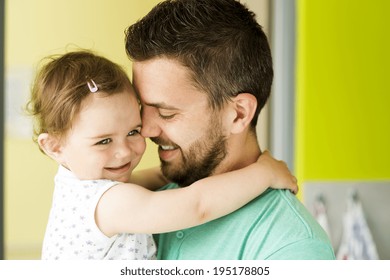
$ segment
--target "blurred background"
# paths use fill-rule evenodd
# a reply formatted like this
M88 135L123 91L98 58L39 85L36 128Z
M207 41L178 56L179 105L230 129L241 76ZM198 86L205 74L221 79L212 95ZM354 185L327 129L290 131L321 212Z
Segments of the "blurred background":
M388 39L390 22L390 2L385 0L358 1L346 0L247 0L242 2L254 11L269 37L273 52L275 75L272 96L262 113L258 128L259 141L262 149L269 149L275 157L286 161L297 177L301 188L299 197L329 232L336 252L338 253L347 231L344 218L351 216L350 198L360 203L364 213L357 218L360 232L353 231L363 245L375 246L378 258L390 260L390 206L388 202L390 197L390 92L389 87L390 43ZM31 138L31 121L23 112L37 64L44 56L61 53L79 47L93 50L123 66L131 78L131 64L124 51L124 29L138 20L160 1L156 0L117 0L113 1L97 0L0 0L0 82L1 128L0 247L0 259L39 259L42 242L51 202L56 164L41 153ZM159 165L155 144L148 141L148 148L138 169Z

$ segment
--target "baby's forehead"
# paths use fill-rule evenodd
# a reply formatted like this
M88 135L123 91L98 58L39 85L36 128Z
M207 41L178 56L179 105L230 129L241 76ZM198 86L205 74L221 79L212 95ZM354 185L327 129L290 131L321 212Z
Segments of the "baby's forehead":
M77 116L74 121L74 125L87 131L101 130L114 129L114 128L125 129L130 126L137 126L140 122L140 109L138 101L134 93L125 90L114 94L108 94L103 91L90 94L83 103Z

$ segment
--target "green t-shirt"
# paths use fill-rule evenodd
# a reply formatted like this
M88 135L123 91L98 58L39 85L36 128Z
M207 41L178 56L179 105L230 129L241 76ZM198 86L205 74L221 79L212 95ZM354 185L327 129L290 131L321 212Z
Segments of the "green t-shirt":
M169 260L230 260L306 260L311 259L322 260L335 259L335 255L328 237L325 232L304 206L290 191L269 189L260 196L236 211L228 215L202 225L178 231L155 235L155 239L158 246L158 259ZM169 184L164 189L178 188L176 184Z

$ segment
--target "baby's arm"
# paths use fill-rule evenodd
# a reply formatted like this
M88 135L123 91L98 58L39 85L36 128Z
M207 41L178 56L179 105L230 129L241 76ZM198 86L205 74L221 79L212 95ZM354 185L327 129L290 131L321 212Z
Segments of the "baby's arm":
M98 204L95 215L97 224L103 233L109 236L119 233L129 232L134 233L155 233L166 232L195 226L220 217L232 212L241 207L262 193L270 186L278 188L287 188L297 191L296 179L290 172L285 163L274 159L265 152L256 163L242 169L206 178L198 181L187 187L163 191L153 192L134 184L120 184L113 187L104 194Z
M269 187L274 188L285 188L290 189L295 195L298 191L295 177L292 178L295 180L291 185L291 176L290 171L282 166L278 167L278 165L285 164L283 161L279 161L270 156L269 151L264 151L258 160L264 164L267 164L269 169L270 173L265 175L269 178L274 177L274 179L270 181ZM160 188L169 183L162 173L160 167L153 167L148 169L144 169L134 172L131 177L129 183L130 183L142 186L150 190L156 190ZM261 171L265 173L265 170Z

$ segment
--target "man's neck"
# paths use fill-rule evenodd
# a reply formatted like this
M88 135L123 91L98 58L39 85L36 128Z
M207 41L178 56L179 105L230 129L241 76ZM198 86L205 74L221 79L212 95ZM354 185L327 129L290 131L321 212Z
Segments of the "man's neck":
M221 163L215 170L212 174L219 174L243 168L257 161L258 158L261 154L261 150L257 140L256 135L249 133L245 135L240 135L229 139L228 144L228 153L225 159Z

